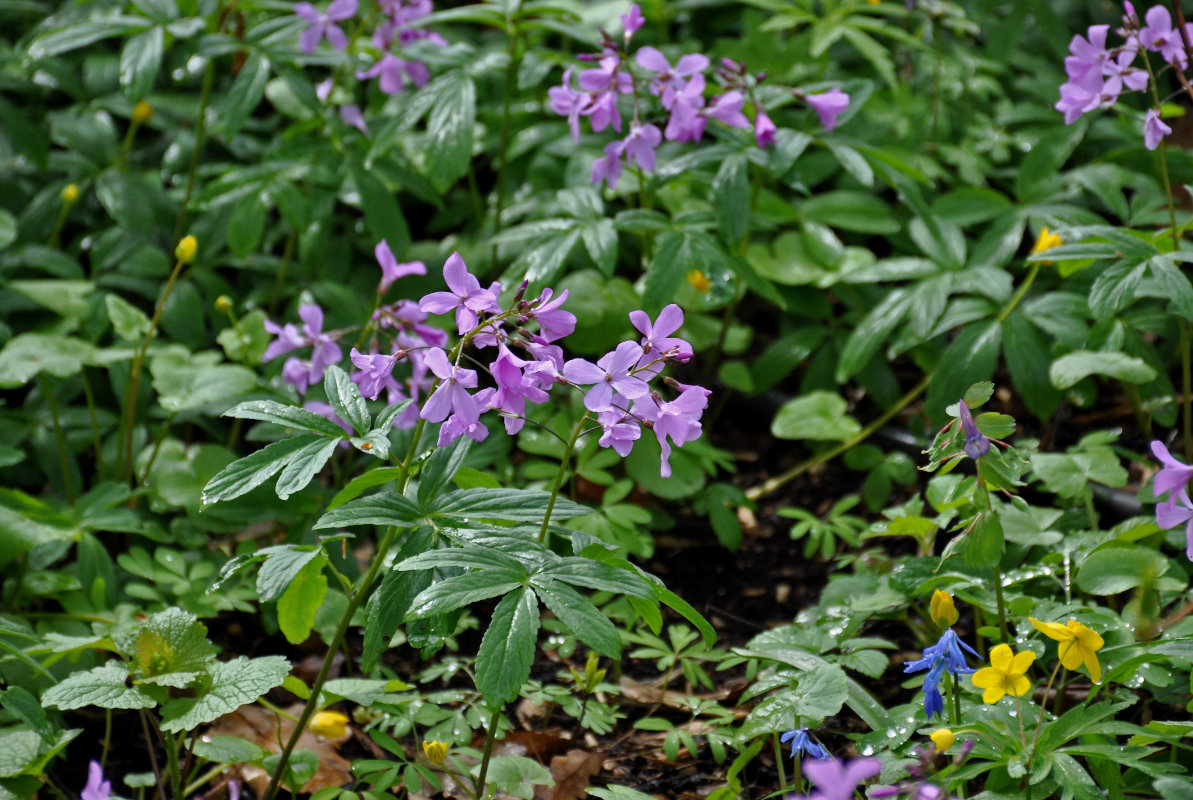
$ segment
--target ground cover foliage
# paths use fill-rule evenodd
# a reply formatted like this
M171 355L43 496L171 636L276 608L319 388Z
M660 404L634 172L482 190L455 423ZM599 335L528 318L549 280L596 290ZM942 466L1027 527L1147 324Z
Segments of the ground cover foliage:
M1187 6L1000 0L594 0L331 0L0 0L0 798L416 797L639 800L646 797L1191 798L1193 562L1190 188Z

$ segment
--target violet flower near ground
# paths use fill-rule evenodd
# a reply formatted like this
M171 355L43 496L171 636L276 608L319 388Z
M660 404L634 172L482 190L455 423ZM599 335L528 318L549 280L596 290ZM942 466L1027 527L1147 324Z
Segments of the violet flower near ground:
M111 782L104 779L102 768L98 761L92 760L89 765L87 782L80 794L81 800L108 800L111 794Z
M641 346L635 342L622 342L617 348L601 357L595 365L581 358L569 360L563 368L564 377L571 383L579 385L593 385L584 398L584 406L593 412L613 408L614 391L629 399L634 399L645 396L649 391L648 383L631 374L641 355Z
M837 125L837 118L848 109L850 102L850 96L837 87L827 92L811 95L804 95L803 99L809 104L818 115L823 126L828 131L832 131Z
M784 732L780 738L781 743L791 742L791 758L797 758L806 755L819 759L827 759L831 757L825 748L819 744L811 740L809 730L804 728Z
M1150 446L1152 454L1162 465L1161 470L1156 474L1153 488L1154 496L1158 497L1167 492L1182 489L1193 479L1193 466L1187 465L1173 457L1165 445L1157 440L1153 440Z
M968 457L975 460L987 454L990 448L990 441L978 428L971 411L965 401L961 400L958 405L958 414L965 437L963 448Z
M1186 555L1193 562L1193 502L1190 498L1187 488L1183 488L1178 492L1174 492L1168 501L1157 505L1155 511L1157 525L1164 530L1172 529L1182 525L1186 525Z
M851 800L857 787L866 780L879 774L881 770L881 762L875 758L862 758L854 759L845 764L835 759L824 759L808 758L803 763L803 773L815 787L815 791L806 796L790 796L788 800Z
M294 5L294 13L310 24L301 35L299 42L300 49L305 53L312 53L324 37L336 50L344 50L348 43L347 36L337 23L352 18L357 12L358 0L333 0L325 12L321 12L308 2L299 2Z

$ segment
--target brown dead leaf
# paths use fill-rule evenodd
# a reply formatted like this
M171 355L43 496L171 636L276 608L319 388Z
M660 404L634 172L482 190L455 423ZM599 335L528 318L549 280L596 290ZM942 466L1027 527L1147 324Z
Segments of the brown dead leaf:
M280 752L279 738L286 742L293 731L295 722L282 718L280 736L278 728L278 716L258 705L246 705L218 719L204 732L205 736L231 736L243 738L271 752ZM333 742L317 736L308 730L299 739L297 747L314 752L319 759L319 767L316 773L302 788L302 793L310 793L323 788L345 786L353 781L350 762L338 753ZM240 772L240 777L253 791L256 796L261 796L267 788L270 776L266 771L252 765L237 765L230 769ZM297 704L285 710L297 717L302 711L302 704Z
M661 704L673 708L690 711L689 699L722 701L732 696L734 689L729 686L723 686L712 692L703 694L688 694L674 690L663 690L657 685L641 683L623 675L619 681L619 688L623 696L636 703L649 706Z
M546 765L554 758L568 751L575 743L557 735L538 732L510 731L499 744L498 754L521 755L535 759Z
M603 756L580 749L573 749L562 755L555 756L550 762L550 770L556 786L535 786L534 800L579 800L584 797L593 777L601 771Z

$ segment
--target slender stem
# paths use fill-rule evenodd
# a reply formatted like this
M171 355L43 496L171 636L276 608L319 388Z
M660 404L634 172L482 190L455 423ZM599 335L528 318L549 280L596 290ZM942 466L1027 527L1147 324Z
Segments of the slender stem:
M148 716L145 710L141 708L139 715L141 720L143 733L150 761L151 769L154 774L160 800L166 800L165 787L157 761L155 753L154 743L149 731Z
M1040 705L1040 710L1030 750L1028 752L1028 758L1026 767L1027 775L1030 776L1030 772L1035 750L1039 740L1042 729L1047 702L1047 696L1051 688L1061 666L1058 652L1058 660L1054 666L1047 683ZM1022 716L1020 713L1020 723L1022 726Z
M105 710L105 726L100 759L101 769L106 768L108 755L110 750L111 736L112 710L109 708Z
M501 710L500 706L494 709L490 724L486 732L486 738L480 767L475 786L477 800L485 795L487 774L494 746L497 731L501 717Z
M779 792L783 792L787 790L787 781L785 763L778 732L772 732L772 744L774 752L774 756L779 780Z
M1182 317L1179 321L1180 331L1180 338L1179 345L1181 357L1182 373L1182 389L1184 402L1183 411L1183 427L1184 449L1186 461L1193 461L1193 367L1190 363L1190 345L1191 333L1189 323Z
M64 202L61 208L54 228L47 242L47 248L55 249L59 247L60 236L73 203L68 203Z
M172 412L164 424L155 442L153 450L144 470L140 476L139 483L144 484L147 480L153 466L159 454L168 433L178 412Z
M183 794L186 796L191 796L202 786L220 775L227 767L222 764L218 764L201 775L194 781L185 787Z
M521 30L520 26L522 2L518 0L512 14L507 20L507 65L503 95L503 101L498 158L498 171L494 212L494 233L500 233L502 229L502 216L506 190L508 163L508 151L511 135L511 110L513 91L521 61L518 48ZM496 245L494 245L494 263L496 260Z
M48 378L43 374L40 380L41 390L45 397L51 415L60 467L62 474L63 488L69 502L73 502L75 498L75 489L70 467L69 455L56 400Z
M274 315L278 303L293 256L297 235L296 231L291 229L285 243L281 262L269 303L269 313Z
M1018 305L1028 290L1034 282L1041 268L1043 261L1032 262L1027 275L1014 294L996 318L999 323L1003 322Z
M538 538L539 543L546 542L550 518L574 447L583 429L584 424L588 418L588 413L586 410L573 430L572 434L565 447L559 468L556 474Z
M181 773L179 764L177 743L174 734L164 732L162 736L167 756L167 764L170 777L171 793L172 798L181 798L182 782Z
M173 235L173 241L177 241L182 235L185 228L189 205L193 196L197 180L197 170L206 135L206 118L214 81L215 71L214 59L209 56L205 71L201 90L199 111L195 129L195 141L188 169L187 186L175 225Z
M80 373L81 382L88 409L93 442L96 473L101 483L105 478L105 471L102 448L102 438L99 431L94 394L84 368Z
M952 702L950 723L954 727L960 724L961 717L960 700L960 695L958 689L958 677L952 673L949 673L949 691Z
M155 333L166 302L170 295L175 284L185 265L182 260L177 260L163 293L156 306L143 342L133 361L126 393L124 415L122 430L124 441L123 455L126 480L131 481L133 476L133 427L135 420L135 408L139 379L148 348Z

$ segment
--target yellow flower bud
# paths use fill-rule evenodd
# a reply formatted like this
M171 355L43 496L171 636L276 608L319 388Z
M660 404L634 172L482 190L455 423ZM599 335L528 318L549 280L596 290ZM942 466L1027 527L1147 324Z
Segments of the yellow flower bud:
M432 763L439 764L443 763L446 757L449 747L446 743L435 741L424 741L422 743L422 747L426 756Z
M229 311L233 308L233 302L231 298L226 295L220 295L215 301L215 308L220 311L225 313Z
M1058 235L1050 232L1047 227L1043 227L1040 232L1038 237L1031 250L1029 255L1036 255L1047 250L1060 246L1063 242L1062 238ZM1053 262L1049 260L1043 260L1039 263L1043 265L1051 265Z
M347 735L346 726L348 722L348 717L340 712L332 711L322 711L315 714L311 721L309 728L313 733L328 739L338 739Z
M144 124L149 121L153 114L153 109L151 105L144 101L139 101L133 108L131 117L133 122L138 125Z
M959 615L955 607L953 596L937 588L933 594L930 603L930 615L934 622L943 627L951 626L957 622Z
M75 203L78 199L80 194L78 186L74 183L70 183L63 188L60 193L60 197L63 202L68 205Z
M936 730L929 735L935 746L937 753L944 753L955 743L955 736L951 730L946 728L941 728Z
M693 270L687 273L687 280L697 291L704 292L708 292L711 286L710 282L706 275L701 270Z
M197 250L197 239L192 235L188 235L180 240L175 250L175 255L178 261L183 264L189 264L194 260Z

